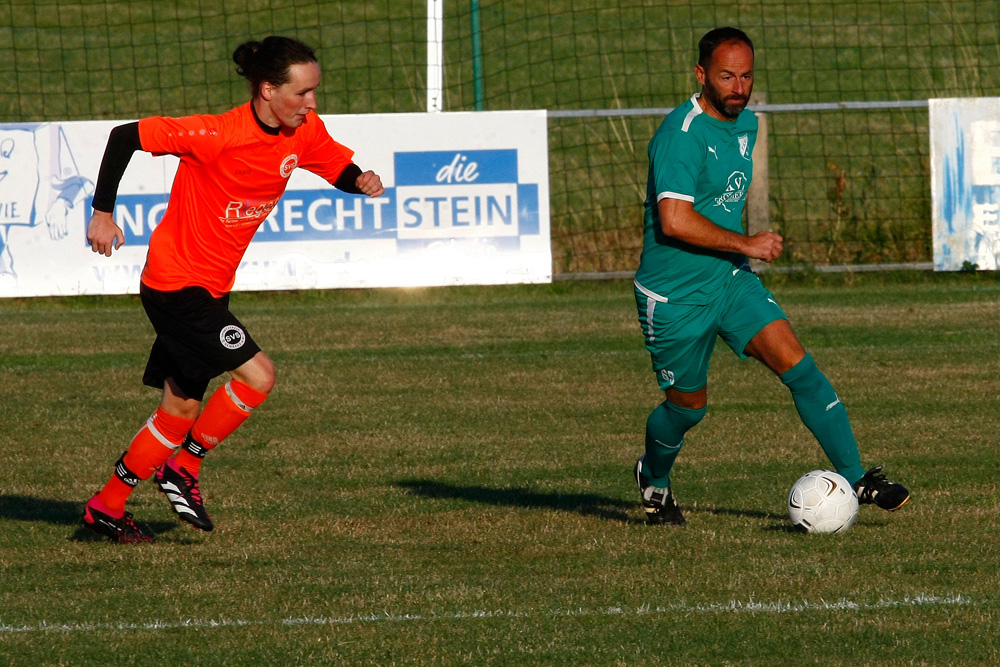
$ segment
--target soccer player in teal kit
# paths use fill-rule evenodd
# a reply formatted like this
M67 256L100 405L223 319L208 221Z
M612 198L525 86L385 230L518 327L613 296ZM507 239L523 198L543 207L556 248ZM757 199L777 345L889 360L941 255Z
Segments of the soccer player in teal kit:
M789 389L800 417L817 439L837 471L853 485L861 503L873 503L886 510L898 510L910 497L905 486L888 481L879 467L864 471L845 407L826 378L800 344L779 304L749 268L748 257L772 262L782 251L782 236L769 230L749 236L743 232L742 213L753 172L752 153L757 135L757 118L746 108L753 85L754 52L750 37L736 28L713 29L701 39L695 73L702 90L671 112L664 120L649 144L649 173L645 206L643 251L635 279L635 295L640 323L664 399L647 418L644 453L634 469L648 523L684 524L684 518L671 490L670 471L687 434L706 414L708 364L718 335L739 357L754 357L771 369Z

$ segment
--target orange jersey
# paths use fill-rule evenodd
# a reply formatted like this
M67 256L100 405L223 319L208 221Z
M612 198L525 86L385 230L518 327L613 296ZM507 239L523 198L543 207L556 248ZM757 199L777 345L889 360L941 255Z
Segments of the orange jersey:
M303 124L294 129L284 128L275 136L261 129L248 103L220 115L198 115L179 118L152 117L139 120L139 134L143 150L159 155L171 154L181 159L171 189L167 210L151 236L142 281L154 289L170 291L189 286L202 286L218 298L231 290L240 261L259 226L277 204L294 168L305 168L332 183L351 162L354 152L331 139L319 115L310 112Z

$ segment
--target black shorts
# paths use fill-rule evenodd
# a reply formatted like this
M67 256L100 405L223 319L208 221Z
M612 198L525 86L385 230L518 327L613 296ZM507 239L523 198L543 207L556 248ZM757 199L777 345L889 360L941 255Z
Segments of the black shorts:
M140 283L140 295L143 306L156 334L143 377L143 384L162 389L167 378L171 378L188 397L202 400L210 381L223 373L234 370L254 357L261 350L240 322L228 309L229 295L217 298L201 287L188 287L175 291L159 291Z

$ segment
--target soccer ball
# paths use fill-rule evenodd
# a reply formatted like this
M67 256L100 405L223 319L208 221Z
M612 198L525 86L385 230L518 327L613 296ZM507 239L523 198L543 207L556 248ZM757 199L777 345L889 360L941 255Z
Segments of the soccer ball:
M832 533L845 532L855 523L859 505L857 495L847 480L836 472L825 470L815 470L805 474L795 482L790 491L787 502L790 520L795 527L809 533Z

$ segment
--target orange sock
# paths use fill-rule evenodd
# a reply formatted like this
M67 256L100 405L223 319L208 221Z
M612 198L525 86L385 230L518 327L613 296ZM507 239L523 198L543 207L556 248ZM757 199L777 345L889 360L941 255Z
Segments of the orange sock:
M235 431L266 398L267 394L258 391L247 385L235 380L230 380L211 395L204 409L192 427L190 436L184 441L183 447L172 462L176 466L183 467L192 474L198 475L202 461L206 453Z
M97 495L97 500L115 515L120 515L130 494L139 482L146 479L177 450L194 421L170 414L158 408L133 438L128 449L116 463L114 472L106 484Z

